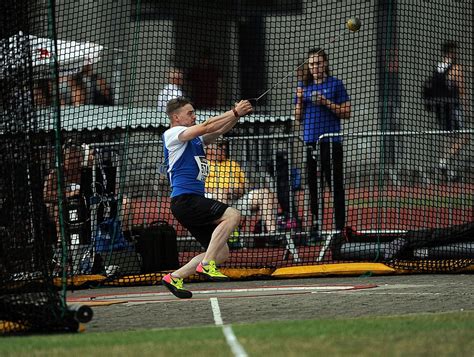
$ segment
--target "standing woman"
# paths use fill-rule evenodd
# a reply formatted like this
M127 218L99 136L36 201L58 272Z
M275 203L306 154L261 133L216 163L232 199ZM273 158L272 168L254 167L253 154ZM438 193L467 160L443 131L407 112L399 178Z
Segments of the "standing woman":
M335 225L338 230L343 229L345 224L345 200L343 170L343 160L342 137L323 138L319 143L319 149L317 148L318 138L325 133L341 133L341 120L350 119L351 107L349 97L342 81L330 75L328 55L321 49L313 49L308 54L307 69L302 82L298 83L296 94L295 118L302 124L304 141L307 147L307 177L310 194L310 202L313 219L313 232L322 228L317 226L318 210L318 198L317 161L315 157L319 151L321 166L322 186L326 182L333 190L334 197ZM331 182L331 165L333 170L333 182Z

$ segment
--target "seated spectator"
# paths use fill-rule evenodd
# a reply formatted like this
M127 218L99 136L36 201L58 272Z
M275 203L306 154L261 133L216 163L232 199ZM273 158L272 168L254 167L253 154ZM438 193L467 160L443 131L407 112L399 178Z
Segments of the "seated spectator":
M93 160L100 161L100 157L92 150L87 150L82 146L70 144L66 144L63 149L63 163L62 172L63 186L62 199L65 222L66 232L70 244L89 244L91 237L91 209L89 203L90 199L93 195L93 184L97 191L98 198L104 200L97 203L96 214L98 221L94 223L99 224L102 219L111 218L116 216L125 218L122 222L122 230L130 230L128 215L123 213L129 210L130 203L126 196L122 195L119 206L114 197L114 188L104 184L103 175L114 175L102 167L96 167L96 181L93 182ZM56 229L57 241L61 242L61 237L58 198L59 182L56 168L52 168L46 177L43 188L43 196L49 217L54 223ZM76 233L76 238L71 236L72 232Z
M278 203L275 193L266 188L252 189L248 190L245 175L238 163L227 158L227 143L221 142L207 146L207 156L209 163L209 174L206 180L206 196L230 204L241 212L243 217L257 214L261 217L267 232L272 233L276 231L276 223Z
M85 87L82 82L80 75L76 74L72 75L68 75L59 77L59 84L58 91L59 89L60 106L78 106L86 104L86 96Z
M59 103L55 103L55 99L52 94L53 81L46 79L35 80L33 84L33 97L35 108L43 108L58 104L62 106L78 106L86 104L86 94L85 87L79 74L74 74L72 75L68 75L60 76L58 79Z
M81 72L76 76L79 78L84 89L85 96L83 104L94 105L98 105L109 106L114 105L113 93L111 87L107 84L106 80L96 73L93 68L92 63L84 66Z
M90 197L92 194L90 185L92 178L92 171L88 166L84 159L83 149L79 146L71 145L63 148L63 166L62 175L64 191L62 192L63 204L63 210L68 211L73 205L75 213L65 214L66 224L69 229L71 224L77 226L81 242L83 244L90 240L90 221L87 212L87 202L85 202L85 196ZM57 241L61 242L61 229L59 215L58 195L59 185L57 172L56 168L51 169L46 178L43 189L43 196L49 217L53 221L56 228ZM89 180L89 184L85 183Z
M83 85L81 77L77 74L72 75L68 75L60 76L58 80L59 99L59 103L55 103L55 99L52 94L52 89L54 81L47 79L38 79L33 82L33 97L35 108L43 108L58 104L62 106L77 106L85 104L86 94L84 85Z

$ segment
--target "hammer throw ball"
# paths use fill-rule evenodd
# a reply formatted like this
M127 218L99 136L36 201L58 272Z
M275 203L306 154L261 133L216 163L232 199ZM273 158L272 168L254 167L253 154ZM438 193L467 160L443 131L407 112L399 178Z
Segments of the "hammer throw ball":
M355 32L359 30L361 26L361 22L359 18L355 17L352 17L347 20L346 25L349 30L353 32Z

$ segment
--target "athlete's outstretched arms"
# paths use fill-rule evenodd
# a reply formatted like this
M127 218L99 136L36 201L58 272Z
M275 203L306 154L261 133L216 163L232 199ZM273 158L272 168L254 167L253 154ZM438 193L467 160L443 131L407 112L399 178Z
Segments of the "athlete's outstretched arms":
M232 129L238 121L240 117L244 116L252 112L253 108L249 101L243 100L235 104L234 108L218 116L207 119L205 122L190 127L181 133L179 137L180 141L189 141L199 136L203 136L204 142L207 145L215 141L220 136L226 133Z

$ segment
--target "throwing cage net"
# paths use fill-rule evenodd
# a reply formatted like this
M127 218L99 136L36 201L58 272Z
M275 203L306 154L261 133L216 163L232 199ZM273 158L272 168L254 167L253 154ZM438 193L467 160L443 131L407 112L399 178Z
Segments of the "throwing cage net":
M251 1L110 1L92 2L23 0L3 6L0 47L1 86L0 157L0 235L0 319L6 332L74 330L91 315L66 307L67 286L142 284L158 283L164 271L174 269L204 250L170 212L170 189L164 160L162 134L171 125L165 111L167 101L180 95L193 101L198 122L230 110L239 99L251 99L255 112L245 117L217 143L208 147L209 173L205 184L208 194L240 210L243 219L229 239L230 257L221 269L232 277L315 275L329 271L347 274L365 272L445 272L472 270L474 259L474 197L472 97L473 32L464 30L472 25L473 9L468 2L419 2L379 0L364 2L318 2L298 0Z

